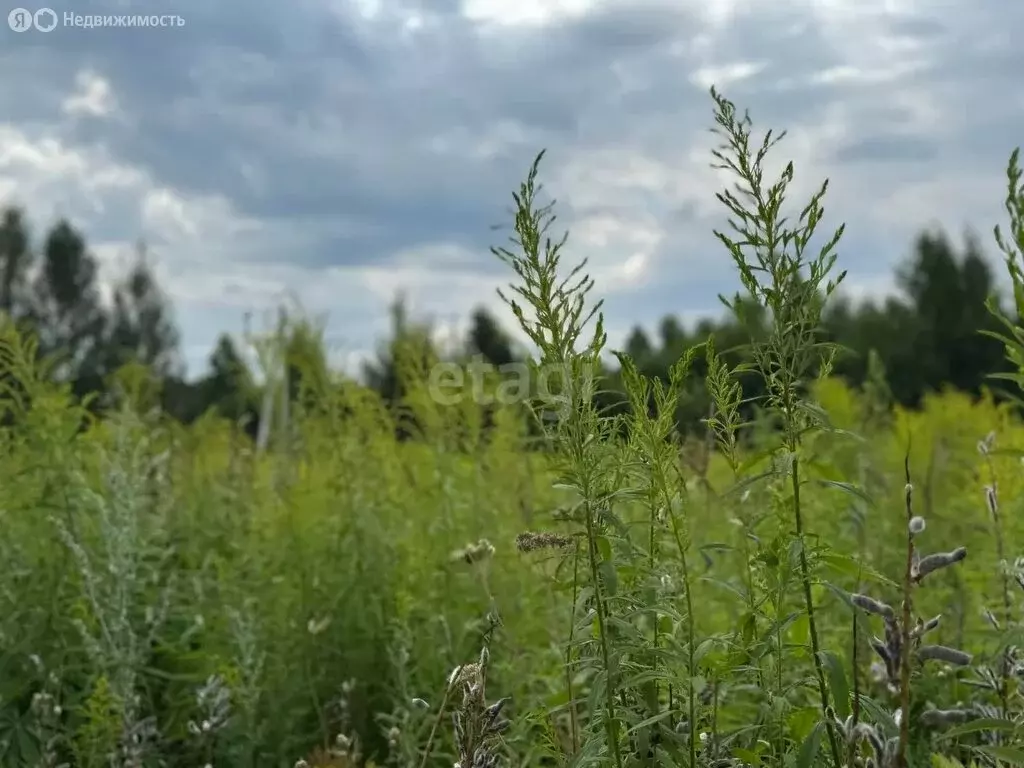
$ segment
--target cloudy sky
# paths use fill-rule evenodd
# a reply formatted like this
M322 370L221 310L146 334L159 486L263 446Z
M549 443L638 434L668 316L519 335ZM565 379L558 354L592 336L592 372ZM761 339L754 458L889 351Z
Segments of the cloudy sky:
M756 126L790 131L778 152L795 163L799 199L828 176L827 224L848 223L840 254L852 291L862 295L892 290L892 272L920 228L941 222L956 238L970 225L990 244L992 225L1001 221L1005 163L1012 147L1024 141L1024 49L1013 35L1024 27L1024 4L1016 0L292 0L50 1L57 13L178 13L186 22L182 28L0 30L0 202L24 205L37 231L63 215L84 231L107 276L118 274L137 239L145 239L175 308L191 370L198 373L219 331L239 332L246 311L260 315L293 294L310 313L328 312L328 340L337 359L351 361L388 330L388 303L403 290L416 314L457 329L477 303L501 308L493 290L509 277L487 248L507 236L491 226L507 222L511 196L538 150L548 149L541 175L572 235L567 256L590 258L615 344L638 322L652 329L666 312L692 318L718 310L715 294L737 286L727 254L710 233L725 221L714 195L724 181L710 166L711 83L752 114Z

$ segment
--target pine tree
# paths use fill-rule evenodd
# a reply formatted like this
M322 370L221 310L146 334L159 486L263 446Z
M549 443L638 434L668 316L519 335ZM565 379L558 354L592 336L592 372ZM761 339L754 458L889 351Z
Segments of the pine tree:
M105 360L107 370L111 371L129 362L139 362L150 368L157 376L164 377L176 373L180 366L178 350L179 335L171 315L170 305L159 285L149 264L144 246L140 245L134 262L129 272L114 291L113 308L109 331L105 340L106 353Z

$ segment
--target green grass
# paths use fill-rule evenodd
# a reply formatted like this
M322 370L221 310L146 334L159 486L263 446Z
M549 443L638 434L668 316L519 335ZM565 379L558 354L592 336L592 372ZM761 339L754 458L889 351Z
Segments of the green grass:
M539 157L517 194L514 242L497 251L514 282L502 293L539 351L529 378L554 383L527 400L481 406L472 395L439 398L429 364L411 350L399 362L404 408L393 413L365 388L317 375L278 421L264 451L233 425L210 416L187 429L146 408L145 387L135 386L122 411L96 423L35 365L32 344L8 327L0 340L5 371L0 438L0 736L3 765L167 766L374 765L488 767L492 765L775 766L1022 764L1022 668L1000 667L1020 635L1021 572L1024 428L1009 406L948 393L931 397L918 413L889 408L882 383L856 392L828 376L835 351L816 337L822 305L841 280L835 254L842 230L821 221L825 184L809 202L787 199L793 168L768 182L761 167L775 144L715 93L715 121L724 143L713 159L739 183L720 195L730 222L719 236L746 292L776 318L769 336L751 343L749 367L731 370L710 345L688 351L665 381L647 379L619 354L631 410L613 419L593 405L606 339L585 264L563 265L564 239L548 240L553 208L540 204ZM700 460L686 462L673 423L691 363L705 356L713 403L706 440L691 436L684 446ZM1024 247L1024 201L1014 155L1009 176L1010 236L999 238L1022 303L1018 250ZM882 609L854 593L891 606L895 675L883 680L869 639L883 635ZM746 424L739 374L761 374L768 384L757 424ZM919 663L919 655L962 661L953 651L914 649L915 621L940 614L925 643L971 653L969 664ZM969 556L915 583L915 556L960 548ZM1004 343L1018 365L1024 334L1009 319Z

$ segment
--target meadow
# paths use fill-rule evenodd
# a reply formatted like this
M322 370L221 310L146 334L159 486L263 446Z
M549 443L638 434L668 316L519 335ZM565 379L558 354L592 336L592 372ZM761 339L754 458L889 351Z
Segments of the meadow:
M835 350L816 338L822 305L843 279L834 255L840 233L821 219L825 187L808 202L786 198L793 168L767 182L766 157L783 152L716 93L714 117L724 143L715 158L739 183L719 195L730 223L719 235L744 292L771 311L770 336L752 341L748 366L730 369L711 344L688 351L665 381L648 379L620 354L631 409L613 418L594 406L606 338L585 263L566 263L552 208L539 205L539 157L516 195L515 242L494 252L510 269L506 297L537 350L534 377L559 384L485 402L468 388L440 398L434 362L412 353L398 361L405 399L396 411L356 382L306 378L299 397L282 403L269 443L256 445L239 426L212 414L185 428L154 409L146 376L127 370L122 408L97 420L38 364L32 340L7 326L0 337L3 370L0 482L0 743L3 765L74 766L534 766L935 766L1024 764L1024 600L1024 425L1013 402L937 393L915 412L891 406L882 375L859 391L828 375ZM1024 193L1014 155L1008 173L1009 228L1000 241L1023 315ZM702 435L676 435L674 417L697 355L708 362L707 388L715 405ZM1023 372L1000 383L1013 390L1024 376L1024 331L1006 318L1007 355ZM763 375L768 398L747 403L738 376Z

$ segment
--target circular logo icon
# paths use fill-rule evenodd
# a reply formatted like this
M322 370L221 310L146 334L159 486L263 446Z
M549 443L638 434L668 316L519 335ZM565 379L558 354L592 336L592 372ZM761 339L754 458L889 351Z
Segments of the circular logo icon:
M44 7L35 12L33 19L35 27L40 31L45 32L51 32L57 25L58 21L56 12L49 8Z
M19 7L10 11L8 17L8 22L10 29L16 32L24 32L33 28L33 15L31 11Z

